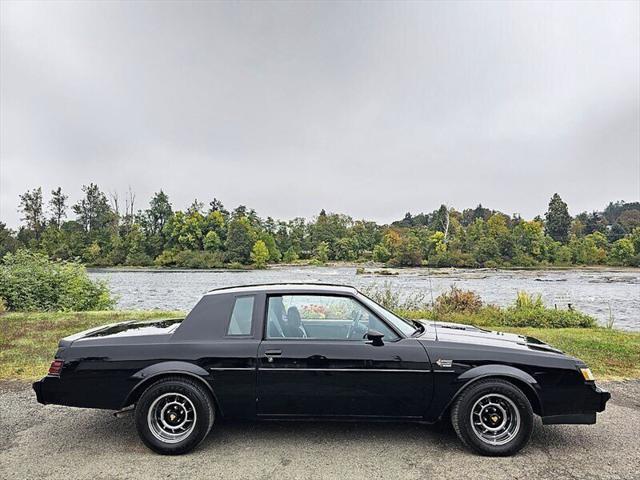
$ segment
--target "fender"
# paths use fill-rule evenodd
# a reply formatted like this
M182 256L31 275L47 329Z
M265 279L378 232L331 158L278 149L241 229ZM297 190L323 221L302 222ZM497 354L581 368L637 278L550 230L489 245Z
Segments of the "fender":
M527 387L522 391L530 400L536 403L541 417L543 413L543 405L539 394L540 386L535 378L526 372L515 367L498 364L489 364L472 368L464 372L458 376L454 383L459 385L455 393L442 410L438 418L441 418L445 411L452 405L463 390L473 383L484 378L494 377L503 378L510 378ZM532 405L535 411L536 405Z
M167 361L150 365L137 372L130 377L131 381L135 382L135 386L131 390L121 408L123 408L133 403L135 398L141 394L145 387L153 382L155 378L170 374L183 375L192 377L205 386L212 396L218 411L222 416L219 402L209 380L211 378L208 372L201 367L192 363L181 361Z

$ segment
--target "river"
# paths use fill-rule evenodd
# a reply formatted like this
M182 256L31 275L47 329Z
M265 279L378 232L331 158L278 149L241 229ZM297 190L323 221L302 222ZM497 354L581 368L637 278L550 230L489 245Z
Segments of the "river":
M240 271L220 270L144 270L92 269L88 272L92 278L106 281L118 299L117 309L136 309L189 310L205 291L224 286L263 283L292 282L315 282L352 285L358 287L388 283L405 294L420 292L430 299L430 283L435 297L453 285L477 292L485 302L503 306L513 303L518 290L542 295L545 304L565 308L569 302L577 309L592 315L602 324L607 324L610 308L617 328L640 331L640 270L618 269L526 270L450 269L432 269L418 268L393 270L398 275L382 276L371 273L356 275L356 267L342 266L313 267L309 266L286 266L259 270Z

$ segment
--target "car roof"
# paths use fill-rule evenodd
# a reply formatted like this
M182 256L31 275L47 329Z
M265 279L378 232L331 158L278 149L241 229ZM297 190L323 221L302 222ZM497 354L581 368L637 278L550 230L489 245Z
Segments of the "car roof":
M262 284L243 285L223 287L214 289L204 295L211 295L231 293L269 292L273 291L282 292L284 291L294 293L298 292L311 293L315 293L354 294L358 292L356 288L352 286L322 283L266 283Z

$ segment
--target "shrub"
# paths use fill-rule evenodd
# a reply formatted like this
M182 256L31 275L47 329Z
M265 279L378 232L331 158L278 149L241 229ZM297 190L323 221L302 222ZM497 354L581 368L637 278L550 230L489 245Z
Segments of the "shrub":
M445 305L456 305L457 308L438 308L438 303L443 297L448 298L452 297L449 292L438 297L435 309L418 309L402 306L393 309L401 316L405 318L433 320L473 325L481 327L493 328L506 327L567 328L592 328L598 325L596 320L589 315L573 310L562 310L546 308L539 297L535 297L525 292L520 292L513 306L506 308L490 305L478 307L476 303L471 301L467 302L462 301ZM460 295L455 296L464 298L471 293L479 301L479 297L472 292L461 291ZM461 310L468 302L471 306L466 310ZM390 298L396 298L393 293L389 293Z
M135 252L128 254L125 261L126 265L133 266L149 266L153 264L153 260L146 253L142 252Z
M299 257L297 253L293 247L290 247L285 253L283 257L284 262L288 263L292 263L297 261Z
M4 258L0 267L0 297L5 299L7 309L12 310L75 311L112 309L114 302L105 283L93 281L89 278L84 267L78 263L61 261L51 261L45 255L24 250L20 250L13 254L9 253Z
M390 310L396 311L399 310L425 310L428 306L425 293L418 292L403 297L398 290L392 289L390 282L385 282L382 286L372 285L363 288L362 292L377 303Z
M197 250L172 250L165 250L155 259L154 263L158 266L168 267L189 268L196 269L219 268L223 266L224 262L220 251L213 252Z
M519 291L516 298L515 305L515 309L522 309L541 308L545 308L541 298L541 295L539 294L534 298L533 294L531 294L525 291Z
M506 326L521 327L554 328L592 328L596 326L596 322L594 318L586 314L573 310L561 310L542 307L541 308L525 309L510 308L505 310L505 315L501 324Z
M458 312L477 313L483 305L481 298L473 291L466 291L458 288L454 285L452 285L450 291L445 292L438 296L435 302L435 309L439 312Z

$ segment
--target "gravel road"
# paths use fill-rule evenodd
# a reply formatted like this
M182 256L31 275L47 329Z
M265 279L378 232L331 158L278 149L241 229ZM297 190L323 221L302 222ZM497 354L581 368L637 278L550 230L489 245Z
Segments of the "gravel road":
M514 458L487 458L472 454L462 448L451 428L446 425L383 424L270 422L260 423L217 423L209 437L193 453L179 457L158 456L145 448L138 439L131 415L117 420L110 412L38 405L29 384L9 382L0 383L0 479L107 479L196 478L332 479L387 478L518 479L640 479L640 381L603 384L612 392L613 398L595 426L543 426L538 422L529 446Z

